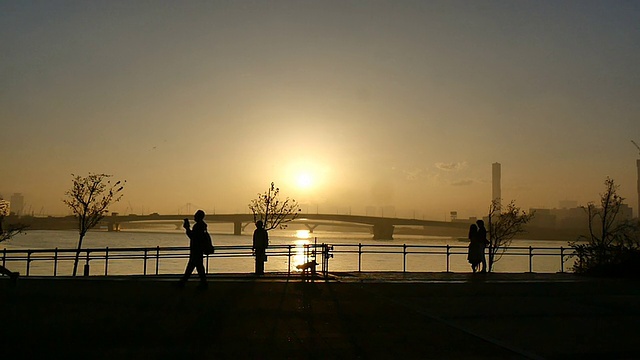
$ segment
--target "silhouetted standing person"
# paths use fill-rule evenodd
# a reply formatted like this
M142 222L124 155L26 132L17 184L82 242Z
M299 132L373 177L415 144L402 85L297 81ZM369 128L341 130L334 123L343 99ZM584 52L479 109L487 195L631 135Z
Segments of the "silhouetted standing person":
M199 288L207 288L206 274L203 262L205 239L205 234L207 231L207 225L204 221L205 214L203 210L198 210L194 215L195 224L191 230L190 227L189 220L185 218L183 226L190 241L190 246L189 260L184 274L179 283L180 286L183 286L189 278L195 268L197 270L200 280Z
M480 264L482 261L482 254L483 248L479 240L478 233L478 228L476 224L471 224L470 227L468 236L469 242L468 251L468 255L467 259L471 266L473 273L476 273Z
M253 243L252 247L255 257L255 275L264 275L264 263L266 260L266 250L268 246L268 233L264 226L263 222L260 220L255 223L256 228L253 234Z
M484 220L477 220L476 223L478 227L478 234L477 232L479 252L481 256L481 260L482 268L480 272L485 273L487 272L487 265L485 256L484 252L487 245L489 245L489 241L487 239L487 231L484 224Z

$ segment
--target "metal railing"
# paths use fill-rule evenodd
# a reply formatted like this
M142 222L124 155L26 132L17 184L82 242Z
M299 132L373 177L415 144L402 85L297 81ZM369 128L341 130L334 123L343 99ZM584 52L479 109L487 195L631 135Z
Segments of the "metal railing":
M360 243L335 245L321 244L289 245L270 245L267 251L267 257L286 260L286 268L281 268L289 275L293 272L297 272L296 265L316 260L321 275L327 278L329 271L329 260L342 254L357 255L357 272L363 271L364 256L381 255L386 259L402 257L402 272L408 272L408 260L409 256L437 255L443 263L439 268L451 273L452 265L452 258L456 258L460 264L462 256L466 261L467 245L425 245L365 244ZM127 269L134 269L137 265L142 267L142 275L159 275L161 264L174 261L172 274L178 273L183 269L189 254L189 247L163 247L158 246L135 248L89 248L80 250L81 269L80 274L89 275L91 267L93 275L109 276L112 263L116 261L139 262L140 265L130 264ZM36 264L43 266L50 266L50 276L60 276L60 264L72 264L78 249L55 249L9 250L5 248L2 252L1 265L9 267L22 266L24 276L30 276L32 267ZM528 272L533 272L535 259L545 258L550 259L556 258L560 273L566 271L565 263L574 253L573 248L557 247L521 247L513 246L507 248L502 257L528 257ZM242 271L253 272L252 251L250 246L216 246L214 255L205 255L205 270L209 273L211 259L245 259L246 265ZM375 271L400 271L400 269L388 270L379 269ZM96 267L101 267L101 271L95 271ZM175 262L181 259L185 260L177 264ZM137 273L133 270L131 274Z
M166 263L172 260L186 259L179 265L184 267L189 256L189 247L163 247L157 246L155 247L123 248L112 248L60 249L35 249L21 250L4 248L2 252L1 265L7 267L19 267L24 270L23 276L30 276L34 265L50 266L51 272L49 276L66 276L60 274L60 268L62 264L72 264L79 252L79 274L89 276L92 265L99 263L103 270L100 274L106 276L110 275L110 268L114 261L139 262L142 267L142 275L159 275L161 263ZM302 245L270 245L266 252L269 258L286 258L287 266L286 270L287 276L296 271L292 259L296 258L301 263L316 261L320 267L319 271L325 278L328 274L328 260L331 256L330 252L331 246L324 244L306 244ZM245 258L249 259L254 257L251 246L216 246L214 254L204 256L205 269L208 274L210 262L213 258ZM130 265L128 269L132 269L134 265ZM253 272L251 267L247 272ZM149 272L149 265L153 267Z
M367 254L374 254L397 255L402 256L402 272L407 272L408 258L409 255L440 255L444 257L444 267L447 272L451 272L451 261L452 257L460 257L464 256L465 261L468 253L468 246L464 245L427 245L365 244L359 243L352 245L333 245L332 254L338 256L341 254L357 254L358 272L361 272L363 267L363 256ZM507 248L502 248L498 250L498 254L502 253L501 257L528 257L528 272L533 272L534 258L557 258L557 265L559 265L559 272L565 273L566 269L565 264L569 258L575 254L573 248L559 247L523 247L511 246ZM488 262L488 250L486 250L485 254Z

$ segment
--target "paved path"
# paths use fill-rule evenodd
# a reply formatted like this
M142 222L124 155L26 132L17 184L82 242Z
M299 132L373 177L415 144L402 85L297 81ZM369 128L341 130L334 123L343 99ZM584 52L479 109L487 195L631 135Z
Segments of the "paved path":
M183 289L173 288L174 278L113 277L81 279L23 278L14 286L6 279L0 278L0 305L3 325L0 336L4 354L37 357L84 356L88 359L125 358L173 359L191 356L202 358L287 358L476 359L568 359L631 359L640 357L636 343L640 334L640 281L582 279L566 274L492 274L484 275L433 273L335 273L330 281L309 283L274 275L258 280L246 275L213 276L208 290L197 290L195 281Z

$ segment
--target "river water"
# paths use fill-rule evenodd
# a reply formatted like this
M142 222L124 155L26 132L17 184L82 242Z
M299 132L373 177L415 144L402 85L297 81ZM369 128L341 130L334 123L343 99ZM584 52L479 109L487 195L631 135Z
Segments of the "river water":
M466 240L443 236L395 235L393 240L373 240L371 234L366 232L356 232L316 231L311 234L304 230L272 230L270 234L270 245L291 245L294 251L291 260L286 256L270 256L265 266L266 272L277 272L296 271L295 266L305 261L302 245L312 243L334 245L334 257L329 260L329 271L366 271L391 271L440 272L447 271L446 245L449 245L448 270L455 272L470 272L470 267L466 260ZM530 267L533 272L551 273L570 270L574 259L570 258L561 263L560 247L564 247L564 254L570 253L566 241L514 240L508 251L494 266L495 272L528 272ZM90 231L84 239L83 248L144 248L188 246L188 240L183 231L166 228L140 230L125 230L118 232ZM77 231L53 230L34 230L17 236L0 247L9 250L62 249L76 249L78 238ZM249 273L253 271L253 259L246 250L243 256L227 257L223 251L216 251L216 255L208 260L208 273ZM239 236L230 235L234 228L216 224L216 228L210 227L215 247L222 249L226 246L251 246L250 230ZM183 272L187 258L161 258L156 265L155 259L149 259L146 264L146 273L177 274ZM142 259L132 260L119 260L114 257L107 264L109 275L126 274L141 274L145 272L145 266ZM6 254L5 265L12 270L26 274L26 254ZM53 275L53 261L36 260L29 263L29 275ZM105 260L91 260L90 275L105 275ZM71 275L73 260L58 261L57 275ZM533 257L530 265L529 247L533 248ZM362 255L358 254L358 244L362 245ZM23 260L12 259L12 257L22 256ZM403 256L404 244L408 253ZM548 252L555 255L541 255Z

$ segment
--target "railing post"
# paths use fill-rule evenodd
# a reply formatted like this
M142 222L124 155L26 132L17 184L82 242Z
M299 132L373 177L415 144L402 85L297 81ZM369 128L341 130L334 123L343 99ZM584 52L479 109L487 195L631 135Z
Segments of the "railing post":
M332 246L325 243L322 243L322 268L323 276L326 280L328 278L329 266L329 259L334 256L330 253L333 248Z
M159 256L160 251L160 247L158 245L156 248L156 258L155 271L155 275L159 275L159 262L160 254Z
M89 266L90 258L90 252L88 249L86 252L86 262L84 266L84 271L83 275L85 276L89 276L90 270L90 264Z
M533 254L533 250L532 246L529 246L529 273L533 272L532 271L532 264Z
M143 275L145 275L146 277L147 267L148 251L145 247L143 254L143 264L144 268L143 271Z
M54 272L53 276L56 277L57 275L58 252L58 248L56 247L54 250Z
M108 270L109 252L109 248L108 245L105 249L105 270L104 275L107 276L108 274Z
M6 253L7 249L5 247L3 250L2 262L2 266L5 267L6 265Z
M560 248L561 268L561 273L564 273L564 249L562 245Z
M407 249L407 245L405 244L403 244L403 273L407 272L406 271L406 261Z
M287 275L290 276L291 270L291 251L292 245L289 244L287 247L288 247L288 270Z
M27 254L26 275L28 278L30 271L31 253L33 252L29 251L28 250Z
M447 273L450 272L450 246L448 243L446 246L446 271Z
M361 267L362 249L362 245L360 242L358 245L358 272L361 272Z
M321 267L321 271L324 279L325 278L326 278L325 264L326 258L326 253L327 255L326 249L326 245L323 243L321 246L322 251L321 252L321 260L322 264Z

